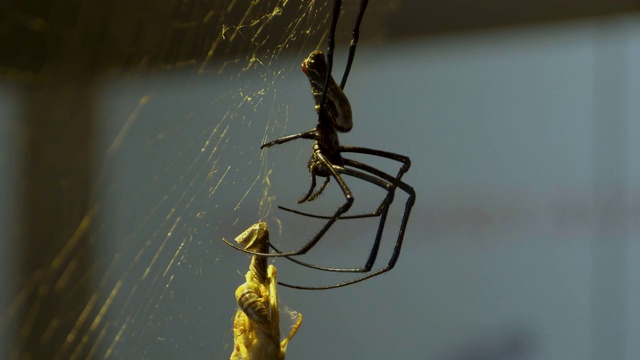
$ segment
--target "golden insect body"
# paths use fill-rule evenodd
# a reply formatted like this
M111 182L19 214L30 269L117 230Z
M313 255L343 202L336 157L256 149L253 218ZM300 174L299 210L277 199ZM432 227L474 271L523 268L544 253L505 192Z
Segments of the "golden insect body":
M276 268L272 265L267 266L267 258L253 255L249 269L245 276L246 282L238 287L235 293L236 299L239 306L234 319L234 350L231 356L230 360L283 360L289 342L296 333L302 322L302 315L297 313L297 319L288 336L280 342L279 315L277 293ZM263 253L268 251L268 231L266 223L260 222L255 224L238 236L235 240L245 249Z

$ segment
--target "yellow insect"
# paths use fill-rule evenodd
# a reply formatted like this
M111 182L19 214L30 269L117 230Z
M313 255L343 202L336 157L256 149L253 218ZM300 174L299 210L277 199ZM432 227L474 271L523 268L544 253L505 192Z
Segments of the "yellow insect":
M302 320L302 314L296 314L297 319L286 338L280 341L279 314L276 287L276 268L272 265L267 266L267 257L253 255L248 271L245 276L246 282L237 288L235 295L239 308L236 313L234 321L234 350L230 358L232 360L284 360L287 346L300 327ZM266 223L260 222L252 225L234 240L246 250L262 253L268 253L269 232Z

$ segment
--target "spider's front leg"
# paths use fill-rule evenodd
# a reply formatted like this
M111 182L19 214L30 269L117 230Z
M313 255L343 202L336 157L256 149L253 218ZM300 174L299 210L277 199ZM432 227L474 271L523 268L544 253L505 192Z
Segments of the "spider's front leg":
M260 147L260 149L268 148L272 146L282 144L293 140L303 138L301 139L306 139L317 140L318 135L316 129L312 129L305 132L290 135L282 137L270 142L262 144Z

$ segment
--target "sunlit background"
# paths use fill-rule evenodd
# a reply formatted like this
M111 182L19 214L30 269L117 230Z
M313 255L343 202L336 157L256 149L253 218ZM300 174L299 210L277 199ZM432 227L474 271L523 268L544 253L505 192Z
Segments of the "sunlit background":
M335 182L312 204L295 203L311 184L307 164L313 143L304 139L260 151L260 143L315 127L316 119L308 81L298 66L311 50L325 48L332 2L184 2L152 11L153 4L122 10L115 5L70 7L59 1L44 9L25 4L9 9L1 34L9 36L0 85L0 227L0 280L0 358L225 359L232 353L236 287L244 281L250 257L223 245L258 220L268 221L272 242L289 251L300 247L321 228L323 221L281 211L278 205L318 214L331 214L344 201ZM480 9L397 1L371 4L365 16L360 44L346 89L354 114L354 127L340 142L409 155L413 165L403 180L415 188L417 195L398 265L390 272L353 286L327 291L305 291L279 287L280 305L301 312L305 318L286 355L290 359L636 359L640 357L640 149L640 18L628 9L593 8L571 10L548 7L527 17L527 4L501 14L494 1ZM379 219L340 220L304 259L318 265L356 267L365 264ZM304 269L285 260L275 260L280 281L316 287L348 280L353 276ZM385 266L395 243L407 195L398 191L389 215L376 268ZM352 214L374 210L386 194L361 180L344 177L356 198ZM339 26L335 78L341 77L358 2L348 3ZM394 173L399 164L361 155L359 160ZM292 322L283 314L282 333Z

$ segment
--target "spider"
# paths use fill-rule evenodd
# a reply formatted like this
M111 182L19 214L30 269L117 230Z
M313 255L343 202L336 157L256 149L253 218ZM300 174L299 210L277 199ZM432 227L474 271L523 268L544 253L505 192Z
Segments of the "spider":
M412 187L401 181L402 176L409 170L411 163L407 156L370 148L339 145L338 132L349 132L353 126L351 109L348 99L343 92L354 57L359 35L359 27L369 0L362 0L354 29L345 71L339 87L332 76L333 56L336 29L341 7L341 0L335 0L328 42L329 47L326 60L321 50L313 51L303 62L301 68L310 81L313 96L316 103L315 109L318 114L318 125L311 130L283 137L262 145L261 149L299 139L314 139L313 152L308 164L311 177L311 185L307 193L297 203L311 202L319 197L327 186L332 178L337 182L346 200L331 217L306 213L279 206L280 209L301 215L328 220L325 224L306 244L296 251L282 252L270 244L276 253L255 252L239 248L223 239L230 246L249 254L273 257L284 257L300 265L315 269L334 272L368 273L362 277L332 285L314 287L295 285L279 282L283 286L299 289L316 290L337 288L356 283L392 270L399 257L411 209L415 201L415 193ZM364 266L359 268L338 268L321 266L303 262L292 257L305 254L316 245L337 219L353 219L380 216L376 237L368 258ZM386 266L378 270L371 272L377 256L389 208L393 201L396 188L403 190L408 196L397 239L390 260ZM354 196L341 175L346 175L360 179L385 189L387 194L375 211L367 214L344 216L353 204ZM395 177L376 168L358 161L342 157L342 153L360 153L389 159L403 163ZM316 191L316 177L324 177L324 181Z

